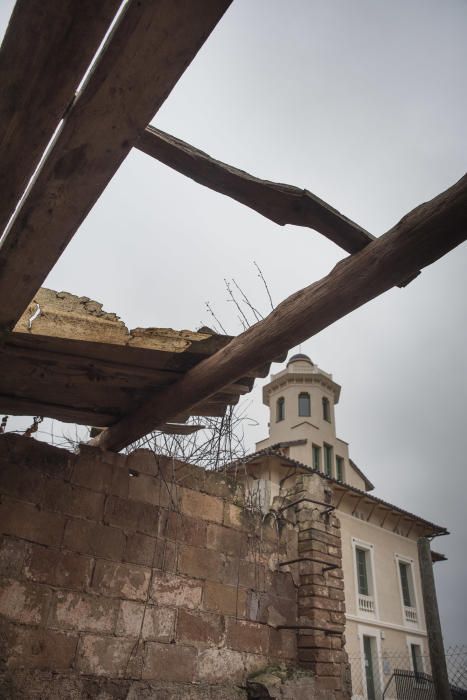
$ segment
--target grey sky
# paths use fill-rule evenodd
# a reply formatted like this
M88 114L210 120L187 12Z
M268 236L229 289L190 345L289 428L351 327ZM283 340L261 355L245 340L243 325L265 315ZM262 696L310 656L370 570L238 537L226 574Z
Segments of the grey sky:
M384 0L236 0L152 123L186 140L218 158L263 177L308 188L378 236L414 207L445 189L464 174L467 160L467 96L465 70L467 63L467 5L466 1ZM425 271L404 290L394 290L353 313L301 347L344 387L337 413L338 435L350 442L351 455L376 485L377 495L448 527L453 534L432 545L449 556L449 562L435 565L446 642L465 642L467 573L465 404L467 399L466 267L467 251L465 244ZM47 280L47 286L93 297L121 316L129 326L167 326L192 329L212 322L203 305L209 299L230 332L241 330L223 288L223 277L235 277L264 311L268 303L251 261L261 264L276 303L294 291L325 275L344 254L333 244L310 230L277 226L232 201L200 187L140 153L132 151ZM267 414L257 384L249 411L261 424L248 430L249 447L266 434ZM5 27L13 3L0 0L0 20Z

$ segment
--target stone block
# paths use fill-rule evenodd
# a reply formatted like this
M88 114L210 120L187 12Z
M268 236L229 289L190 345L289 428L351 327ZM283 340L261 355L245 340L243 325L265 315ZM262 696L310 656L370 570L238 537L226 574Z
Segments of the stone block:
M241 557L244 551L246 551L248 543L247 536L243 533L232 528L228 528L214 523L208 523L207 528L207 548L215 550L236 557Z
M136 501L150 504L151 505L175 510L177 508L178 498L177 487L173 483L164 481L163 479L150 476L144 474L140 474L131 478L129 482L129 498Z
M43 505L46 510L59 512L65 514L97 521L102 519L104 503L104 494L67 483L61 480L55 479L49 479L47 482L43 500Z
M65 517L59 514L46 512L32 505L11 500L5 497L0 504L0 533L11 535L37 543L53 546L59 546L62 541L65 522Z
M220 581L224 580L225 557L220 553L215 551L202 548L197 548L186 545L181 545L178 558L178 572L195 578L208 579L214 581Z
M297 630L277 630L273 628L269 628L269 656L273 659L296 660L297 656Z
M228 618L226 621L226 646L237 651L246 652L257 654L267 655L269 647L269 630L267 626L250 622Z
M67 669L71 667L74 659L78 640L75 635L31 627L16 627L9 636L8 653L8 668L35 668L54 669L55 672Z
M121 560L126 544L125 534L118 528L97 524L82 520L74 519L70 519L67 523L65 530L64 541L64 547L80 553L117 560Z
M44 442L10 433L7 433L0 436L0 458L3 464L15 464L19 466L20 470L27 468L31 468L57 478L69 479L72 465L76 457L66 450L58 448Z
M13 579L0 579L0 615L4 615L8 619L24 624L35 625L41 624L45 619L47 614L50 601L50 592L46 587L36 584L19 582Z
M172 573L176 573L177 569L178 549L178 544L170 540L158 539L157 538L153 563L153 568Z
M147 595L151 573L149 568L131 564L118 563L102 560L96 562L92 583L92 590L104 596L123 598L144 601Z
M127 535L126 545L123 557L123 561L151 567L154 561L154 555L157 542L156 538L139 533L131 533Z
M245 590L237 587L210 581L206 581L204 589L203 602L203 609L226 615L238 617L245 617L247 597Z
M177 622L176 638L178 642L194 645L198 647L203 646L217 646L221 644L224 633L224 629L223 618L216 614L198 611L190 611L181 609L178 611Z
M181 607L191 609L197 608L201 605L202 590L202 586L199 581L165 572L155 572L152 580L150 592L150 597L158 606L168 606Z
M174 640L175 632L175 609L166 607L158 607L150 605L146 607L143 625L142 634L144 641L153 640L161 642L169 643Z
M8 495L17 499L35 504L40 504L43 498L45 486L45 477L43 473L36 469L22 465L6 462L0 470L0 493Z
M121 637L114 637L90 634L85 634L80 639L76 661L76 666L79 671L86 674L110 676L115 678L122 677L128 677L130 668L134 667L134 658L138 651L135 647L135 640Z
M295 602L287 599L274 596L268 593L264 593L259 596L259 604L257 621L275 627L279 625L296 624L296 612L297 610Z
M192 517L199 518L221 524L223 520L223 502L220 498L181 487L180 490L180 509L184 514Z
M116 622L119 606L118 602L111 599L73 592L57 591L54 600L48 622L48 626L52 628L108 633L113 632Z
M159 509L153 505L148 503L137 502L132 500L124 499L114 496L107 497L105 508L104 519L104 523L132 531L138 531L148 535L156 536L158 532L158 527Z
M2 538L0 546L0 576L11 577L16 577L20 575L25 560L30 548L29 544L22 540L14 539L6 536Z
M242 559L233 561L235 579L230 583L234 584L238 583L242 587L264 592L269 584L269 577L264 566L258 563L252 562Z
M138 638L142 630L143 617L146 604L138 602L125 600L120 602L120 604L116 626L116 634L119 636Z
M90 580L93 560L88 557L69 552L52 549L38 545L32 545L24 566L24 574L27 579L59 587L85 590Z
M162 509L159 525L159 533L160 537L169 539L193 546L206 547L206 539L207 523L202 519L188 517L177 511Z
M297 597L297 587L296 587L291 573L279 571L272 571L268 577L268 581L272 593L280 597L283 597L295 601Z
M238 684L243 682L246 674L243 655L238 651L222 648L224 649L210 649L200 652L196 667L196 679L201 682L210 683L221 683L229 682Z
M111 464L106 463L100 459L99 452L94 449L90 452L87 450L83 452L81 447L81 452L78 456L74 465L71 479L72 483L95 491L108 493L112 482L112 468Z
M156 642L147 642L146 648L145 660L142 673L143 679L153 679L178 682L192 682L194 678L197 658L197 651L192 647L184 646L176 644L163 644Z
M130 469L146 475L155 476L159 473L159 469L157 456L149 449L136 449L127 456L126 464L128 469Z

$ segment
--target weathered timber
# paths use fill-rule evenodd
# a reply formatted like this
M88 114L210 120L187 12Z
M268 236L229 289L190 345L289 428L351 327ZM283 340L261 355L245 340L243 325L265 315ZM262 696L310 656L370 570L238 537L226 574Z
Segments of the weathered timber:
M135 410L155 392L182 377L184 373L203 359L224 346L232 339L228 336L218 336L208 329L204 332L180 331L161 328L140 328L130 331L116 314L104 311L101 304L88 298L41 288L16 325L14 331L6 334L0 347L0 410L11 414L48 416L60 420L104 427L114 423ZM246 376L193 407L193 411L180 413L173 419L180 424L191 415L223 416L227 406L237 403L240 396L252 388L255 379ZM180 428L163 423L158 430L174 432Z
M93 443L105 449L119 450L149 432L157 425L167 421L196 403L221 390L223 386L248 373L251 367L261 362L266 362L317 333L360 306L408 278L416 271L432 263L464 241L467 236L467 175L459 182L427 203L421 205L408 214L388 232L368 245L361 251L339 262L326 277L297 292L285 300L268 316L231 341L228 345L187 372L181 380L157 393L134 413L102 433Z
M55 130L74 97L75 92L103 38L120 4L120 0L60 0L17 0L0 51L0 83L2 87L0 105L0 236L4 229Z
M374 239L372 235L312 193L294 186L263 180L213 158L183 141L150 126L144 132L136 145L138 149L197 182L219 193L226 195L258 212L265 217L280 225L291 224L311 228L324 235L349 253L358 252Z
M27 194L6 232L0 248L0 330L12 328L138 138L166 98L230 4L231 0L204 0L201 6L192 0L155 0L148 2L129 0L108 38L106 44L80 92L67 114L62 127Z

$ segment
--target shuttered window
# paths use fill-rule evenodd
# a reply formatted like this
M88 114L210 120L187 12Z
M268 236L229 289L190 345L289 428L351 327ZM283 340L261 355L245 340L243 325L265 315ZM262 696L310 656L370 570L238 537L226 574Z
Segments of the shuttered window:
M358 582L358 590L359 594L367 596L369 595L369 591L367 569L367 551L356 547L357 578Z
M311 407L310 394L306 392L300 392L298 399L298 415L304 417L309 417L311 414Z
M409 607L413 607L413 602L411 597L411 593L409 580L410 572L410 565L403 562L399 562L399 567L403 600L404 606Z

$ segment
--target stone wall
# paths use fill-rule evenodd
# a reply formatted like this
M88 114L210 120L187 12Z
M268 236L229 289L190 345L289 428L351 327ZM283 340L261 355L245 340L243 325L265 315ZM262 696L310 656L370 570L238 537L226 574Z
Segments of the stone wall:
M163 458L157 461L149 451L139 451L127 457L85 447L76 455L31 439L8 434L0 436L0 589L2 698L244 698L246 677L273 664L296 663L296 632L275 627L297 622L297 590L291 574L277 570L277 559L296 554L297 534L293 524L264 519L244 508L242 486L224 476Z

